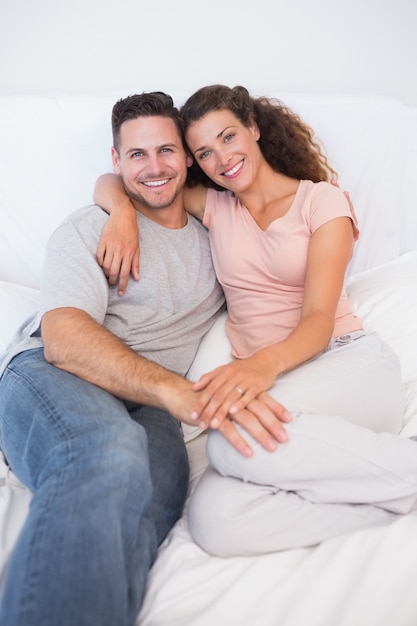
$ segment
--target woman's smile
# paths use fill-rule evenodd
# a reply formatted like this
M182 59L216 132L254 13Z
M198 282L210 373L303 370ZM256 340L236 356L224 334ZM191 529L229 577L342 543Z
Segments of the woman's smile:
M224 172L223 173L222 175L228 178L232 178L238 175L240 172L244 164L244 159L242 159L242 160L230 169Z

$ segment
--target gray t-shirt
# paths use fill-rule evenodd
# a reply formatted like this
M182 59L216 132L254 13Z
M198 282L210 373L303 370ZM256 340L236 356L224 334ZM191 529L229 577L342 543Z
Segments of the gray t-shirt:
M42 274L39 312L24 323L1 359L0 375L12 357L24 350L42 346L39 328L42 315L50 310L63 307L74 307L85 311L139 354L181 375L185 375L191 364L201 339L224 308L224 296L213 271L207 231L194 217L188 216L188 224L180 229L165 228L137 212L140 235L140 282L129 279L128 287L122 298L117 294L117 287L110 287L102 269L96 261L96 250L107 215L98 207L94 205L77 210L59 226L48 242Z

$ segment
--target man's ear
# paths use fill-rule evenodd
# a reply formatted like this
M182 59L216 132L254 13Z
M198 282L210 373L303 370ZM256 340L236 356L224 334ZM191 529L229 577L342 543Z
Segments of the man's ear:
M115 147L113 146L112 145L111 151L112 161L114 173L120 175L120 160L119 155Z

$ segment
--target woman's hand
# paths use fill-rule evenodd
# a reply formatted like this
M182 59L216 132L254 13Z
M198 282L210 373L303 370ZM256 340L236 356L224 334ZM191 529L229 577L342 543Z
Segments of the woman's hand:
M203 375L198 382L194 383L193 387L195 391L202 391L196 403L193 413L193 417L198 423L201 428L217 428L226 416L233 417L248 406L253 401L273 385L279 370L277 362L276 351L271 346L260 350L250 357L242 360L236 360L228 364L219 367ZM266 402L267 409L272 412L276 409L280 418L282 413L278 404L270 396L265 394L271 401Z
M137 212L126 193L121 176L111 173L107 173L102 175L97 179L93 195L93 202L110 215L109 219L103 230L96 256L99 264L103 267L104 272L111 286L118 284L118 292L120 296L125 293L130 273L135 280L139 280L139 247L137 217Z
M103 268L105 274L109 281L110 285L114 285L118 283L118 293L121 297L126 290L130 273L135 280L139 281L139 257L140 251L138 233L138 228L135 211L119 211L113 210L103 230L97 252L97 261Z
M254 451L246 440L245 434L236 428L237 423L262 446L269 451L275 451L279 445L288 439L282 422L289 422L291 418L285 408L279 404L264 392L257 397L244 409L232 417L229 416L222 420L218 427L219 431L237 451L247 457L252 456ZM196 401L203 392L195 391L191 382L184 379L175 380L172 384L172 375L168 375L166 385L161 385L162 392L160 398L163 407L176 418L188 425L196 425L191 417Z

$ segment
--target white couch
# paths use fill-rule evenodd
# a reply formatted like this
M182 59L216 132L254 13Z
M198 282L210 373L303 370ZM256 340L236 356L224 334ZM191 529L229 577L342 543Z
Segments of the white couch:
M253 558L211 558L191 541L184 516L176 525L163 545L149 577L147 593L137 626L240 626L244 625L271 626L415 626L417 622L417 595L413 589L417 574L417 517L409 514L387 527L353 533L312 548L299 549ZM399 352L408 403L402 434L417 435L417 112L394 100L382 98L281 94L282 99L312 125L339 173L341 186L351 192L362 233L349 268L348 290L355 308L369 330L377 330ZM40 268L47 237L68 212L91 202L94 181L100 173L111 170L110 149L111 142L110 119L112 104L125 93L99 97L25 98L0 98L0 350L4 349L16 327L37 305ZM0 460L0 582L13 544L26 514L31 496ZM189 375L195 377L229 356L229 349L221 319L202 343ZM188 443L192 470L191 489L205 465L204 435ZM172 94L180 105L183 94Z

